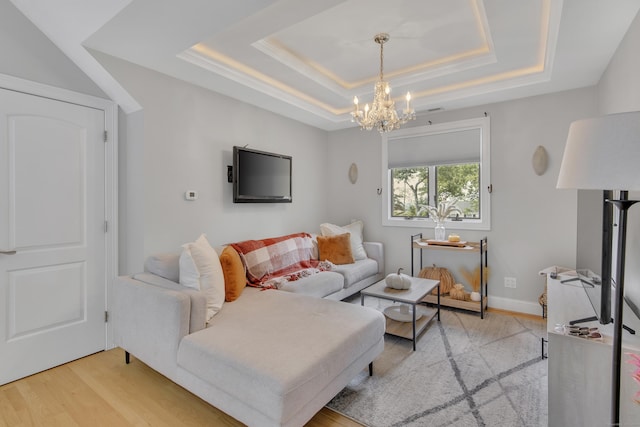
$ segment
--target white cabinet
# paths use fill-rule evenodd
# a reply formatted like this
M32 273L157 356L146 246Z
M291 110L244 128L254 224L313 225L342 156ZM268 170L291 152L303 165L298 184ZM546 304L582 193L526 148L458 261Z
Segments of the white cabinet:
M548 317L547 321L548 343L548 389L549 427L610 426L613 324L601 325L596 321L580 324L581 326L598 327L604 338L603 342L593 341L564 334L555 330L556 325L568 325L570 321L593 316L594 311L579 281L562 284L559 280L548 279ZM640 406L632 400L640 386L631 379L632 365L623 362L621 378L621 401L620 408L621 425L626 426L637 425L640 420ZM640 354L640 320L625 306L624 323L639 332L634 336L623 330L623 360L627 358L624 353L629 352Z

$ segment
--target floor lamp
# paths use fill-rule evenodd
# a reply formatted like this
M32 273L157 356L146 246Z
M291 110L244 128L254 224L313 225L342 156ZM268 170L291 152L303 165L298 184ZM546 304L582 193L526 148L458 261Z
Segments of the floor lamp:
M627 211L636 201L628 199L628 191L640 190L640 111L615 114L572 122L570 127L557 184L557 188L610 190L620 190L620 200L607 200L618 208L618 237L616 271L615 275L616 289L614 304L614 333L612 363L611 425L618 425L620 421L620 374L621 370L625 259Z

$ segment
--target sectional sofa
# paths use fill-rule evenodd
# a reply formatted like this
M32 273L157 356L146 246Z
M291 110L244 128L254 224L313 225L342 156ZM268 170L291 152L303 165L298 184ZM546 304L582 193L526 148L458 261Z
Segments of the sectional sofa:
M241 287L234 300L225 302L211 318L210 292L180 285L181 254L163 254L150 257L145 264L145 272L118 278L114 285L113 316L114 342L126 351L127 364L131 354L165 376L248 426L302 426L350 381L358 372L369 367L384 348L385 319L382 314L372 309L335 300L356 292L381 278L383 262L382 244L363 244L372 257L326 270L315 268L315 274L294 274L296 280L282 280L272 277L255 287ZM252 283L251 272L243 265L246 283ZM250 254L243 254L242 262L251 264ZM281 244L291 247L292 243L284 239ZM225 273L225 282L233 279Z

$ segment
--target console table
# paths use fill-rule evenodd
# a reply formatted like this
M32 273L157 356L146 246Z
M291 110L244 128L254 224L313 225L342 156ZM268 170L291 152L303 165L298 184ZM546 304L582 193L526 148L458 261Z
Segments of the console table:
M420 250L420 271L423 267L423 262L422 251L427 250L444 251L448 251L455 255L479 253L480 276L481 280L480 293L481 297L480 302L457 300L446 296L440 297L439 305L479 312L482 320L487 306L488 282L483 271L488 267L487 260L488 241L486 236L478 242L469 242L463 247L457 247L428 244L422 237L422 233L411 235L411 275L414 276L414 250ZM423 301L434 304L436 303L436 297L433 295L427 295Z
M559 427L606 426L610 425L613 324L603 325L596 321L581 324L579 326L598 327L604 338L602 342L566 335L557 326L568 325L571 321L590 317L594 315L594 311L583 288L579 281L562 284L559 281L569 277L561 275L556 279L547 278L547 293L548 315L547 322L548 344L548 391L549 427ZM633 402L633 398L640 386L631 379L632 365L623 362L621 377L621 402L620 407L621 425L637 425L640 415L640 406ZM623 360L626 360L625 352L640 354L640 321L625 305L623 316L623 322L639 332L634 336L623 330Z

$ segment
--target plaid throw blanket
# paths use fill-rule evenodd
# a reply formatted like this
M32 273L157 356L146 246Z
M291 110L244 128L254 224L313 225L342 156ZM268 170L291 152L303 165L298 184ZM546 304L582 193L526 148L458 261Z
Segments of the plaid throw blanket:
M259 240L249 240L230 244L240 256L246 268L249 285L257 287L277 288L280 283L295 280L322 271L328 270L332 267L327 263L322 263L312 258L313 248L313 242L311 236L307 233L297 233L284 236Z

